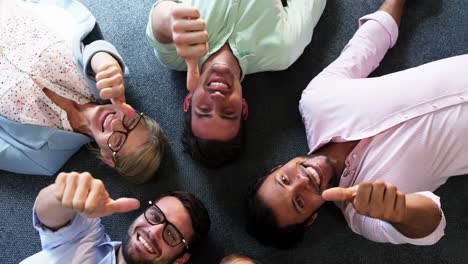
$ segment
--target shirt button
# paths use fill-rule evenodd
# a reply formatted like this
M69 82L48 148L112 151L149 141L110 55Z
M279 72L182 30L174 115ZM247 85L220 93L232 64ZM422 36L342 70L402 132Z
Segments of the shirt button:
M433 110L434 109L437 109L437 106L436 105L432 105Z
M462 96L459 97L460 100L464 100L464 97Z
M355 153L353 153L352 156L353 159L356 159L357 158L357 154Z

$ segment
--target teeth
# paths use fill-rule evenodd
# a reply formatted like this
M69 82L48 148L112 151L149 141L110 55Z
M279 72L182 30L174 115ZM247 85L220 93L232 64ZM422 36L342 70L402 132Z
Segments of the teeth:
M148 250L149 251L152 253L154 253L152 249L148 243L149 242L147 242L140 236L138 236L138 239Z
M307 169L306 167L307 171L311 173L311 174L314 178L318 186L319 184L320 186L320 181L321 183L319 175L316 170L311 167L307 167Z
M210 87L216 87L214 88L221 87L226 88L229 86L225 83L221 82L212 82L211 84L210 82Z

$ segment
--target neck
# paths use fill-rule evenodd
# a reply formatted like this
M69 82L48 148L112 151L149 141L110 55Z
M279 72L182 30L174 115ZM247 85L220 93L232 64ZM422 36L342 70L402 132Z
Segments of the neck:
M346 166L345 161L348 156L359 142L359 141L354 141L339 143L330 142L321 148L314 152L314 154L324 155L328 157L336 162L336 170L337 176L339 181L342 174Z
M212 65L216 63L221 63L229 66L232 71L234 72L235 76L239 78L240 80L241 74L241 69L238 61L231 49L228 43L225 43L222 48L208 58L206 62L203 64L202 68L202 72L207 69Z

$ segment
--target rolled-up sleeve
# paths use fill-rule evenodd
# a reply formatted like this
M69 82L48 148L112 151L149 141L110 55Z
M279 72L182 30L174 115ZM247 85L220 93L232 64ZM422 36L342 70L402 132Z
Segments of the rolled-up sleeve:
M409 238L403 235L388 222L358 214L350 202L343 211L346 220L350 228L355 232L373 241L383 243L402 244L406 243L416 245L432 245L439 241L444 235L444 231L446 224L446 220L442 210L440 209L441 213L441 219L439 224L435 230L432 233L425 237L416 239ZM417 193L429 198L435 202L438 206L440 208L440 198L431 192L419 192Z

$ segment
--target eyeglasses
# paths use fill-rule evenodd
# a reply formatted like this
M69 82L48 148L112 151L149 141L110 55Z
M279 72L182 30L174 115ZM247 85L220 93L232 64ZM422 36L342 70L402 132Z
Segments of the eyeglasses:
M112 152L112 156L114 163L117 163L116 153L122 148L126 141L129 133L136 128L140 121L144 115L142 112L132 118L128 118L127 116L124 116L122 123L124 127L126 130L126 132L120 131L114 131L109 137L107 142L108 146Z
M176 226L167 220L164 214L161 210L156 204L152 204L152 202L148 203L153 205L149 207L145 210L144 216L149 224L154 225L165 224L163 231L163 240L169 245L173 247L183 243L186 250L190 250L186 241Z

